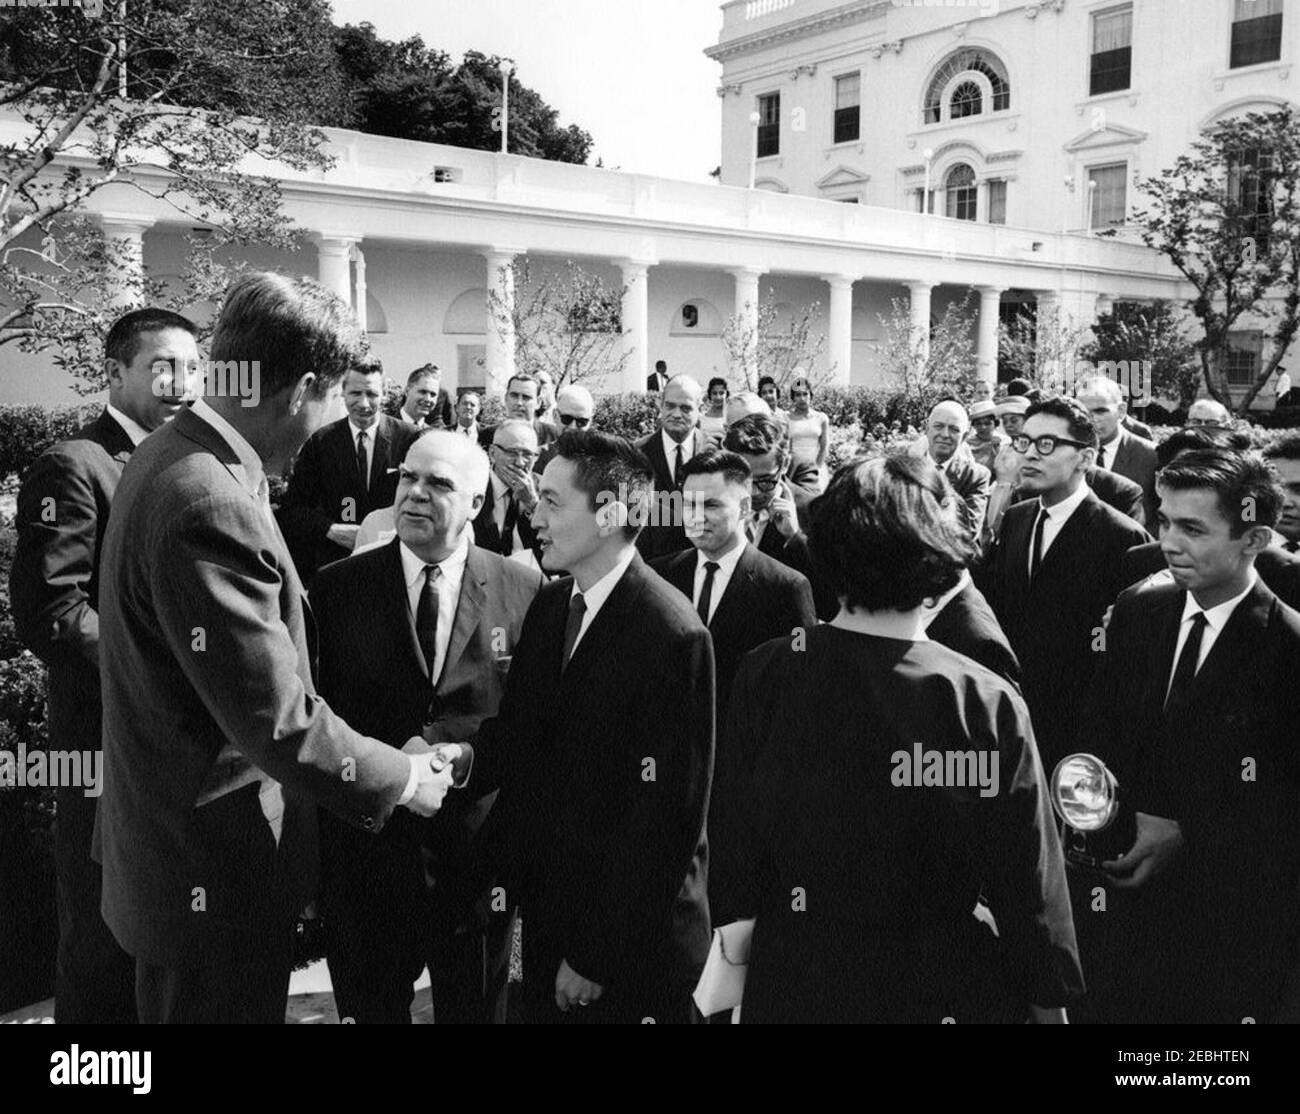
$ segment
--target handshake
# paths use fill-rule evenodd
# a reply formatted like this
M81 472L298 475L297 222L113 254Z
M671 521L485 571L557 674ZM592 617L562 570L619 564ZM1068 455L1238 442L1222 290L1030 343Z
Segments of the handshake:
M403 753L428 759L418 763L419 772L414 795L404 806L420 816L429 817L437 813L448 790L464 786L468 778L473 758L473 748L467 744L451 743L429 744L423 737L415 736L402 749Z

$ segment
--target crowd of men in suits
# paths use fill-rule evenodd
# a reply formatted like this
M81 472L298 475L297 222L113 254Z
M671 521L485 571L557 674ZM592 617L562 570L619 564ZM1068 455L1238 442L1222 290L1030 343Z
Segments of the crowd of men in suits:
M842 604L823 579L805 529L820 489L816 467L792 459L784 425L757 394L731 396L720 441L701 433L701 384L657 365L658 427L635 444L594 429L595 402L585 388L511 376L501 423L480 428L478 394L449 397L433 364L410 373L399 418L382 414L383 376L344 305L313 282L252 273L230 288L211 343L213 360L258 353L265 378L258 408L213 396L187 405L183 369L197 360L196 327L180 315L146 308L123 316L105 339L109 402L97 421L35 462L20 492L13 598L18 634L48 664L51 746L105 751L103 798L60 790L56 833L60 932L56 1010L59 1021L282 1021L296 917L317 898L339 1014L361 1022L408 1022L415 979L428 967L437 1022L503 1021L512 936L523 918L525 976L513 1014L537 1023L685 1022L710 939L707 818L718 726L745 654L834 617ZM1158 449L1104 377L1060 398L1014 383L1005 399L938 403L911 452L929 457L946 478L954 511L980 557L928 614L926 635L1017 686L1029 710L1044 773L1078 749L1099 754L1134 791L1137 841L1100 876L1071 876L1087 994L1077 1015L1095 1021L1265 1020L1297 1008L1300 759L1292 709L1300 674L1300 437L1281 440L1262 460L1220 404L1205 399ZM635 512L664 498L681 512L643 526ZM268 476L290 471L281 506L271 508ZM322 424L340 390L347 416Z

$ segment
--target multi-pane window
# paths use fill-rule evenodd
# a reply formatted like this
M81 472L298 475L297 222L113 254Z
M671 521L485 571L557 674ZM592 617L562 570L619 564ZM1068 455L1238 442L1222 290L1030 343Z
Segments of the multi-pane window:
M773 93L760 96L758 102L759 124L757 130L757 157L761 158L779 154L780 122L780 93Z
M943 118L943 95L950 81L962 74L971 71L982 74L987 78L992 90L992 112L1004 111L1010 107L1011 95L1010 83L1005 67L999 59L988 51L978 48L964 48L951 55L936 72L927 87L924 111L924 119L927 124L939 123Z
M1229 386L1248 386L1253 385L1259 373L1262 346L1262 330L1234 330L1229 333L1227 360L1225 370Z
M1091 227L1096 230L1123 225L1127 218L1127 164L1120 163L1092 168L1088 171L1091 196Z
M988 221L992 224L1006 224L1007 181L1003 180L993 180L988 183Z
M950 102L950 118L962 118L981 114L982 110L983 96L979 85L974 82L963 82L954 89Z
M1281 53L1283 10L1283 0L1235 0L1234 20L1232 27L1230 66L1234 68L1279 60Z
M933 213L934 207L935 192L932 188L928 195L928 210L925 201L926 195L924 189L916 189L912 191L915 211L920 212L928 212Z
M1258 251L1262 252L1268 249L1274 216L1274 198L1276 171L1274 155L1270 150L1256 148L1234 152L1230 158L1228 169L1228 205L1230 217L1238 222L1241 236L1253 238Z
M1091 60L1090 95L1094 95L1128 89L1131 83L1132 7L1118 9L1093 14L1093 39Z
M946 200L946 215L951 218L972 221L976 220L978 191L973 170L968 165L959 164L950 170L945 180Z
M860 75L856 73L835 78L835 103L833 127L834 133L833 143L856 141L860 136L860 118L861 86Z

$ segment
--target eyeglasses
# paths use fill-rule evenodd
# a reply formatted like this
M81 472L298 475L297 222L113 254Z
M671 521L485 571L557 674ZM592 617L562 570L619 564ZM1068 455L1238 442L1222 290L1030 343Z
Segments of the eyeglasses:
M516 460L531 461L538 459L540 455L538 452L526 449L506 449L499 445L494 444L493 448L504 455Z
M1231 427L1223 423L1217 419L1188 419L1186 426L1192 428L1227 429Z
M561 413L558 415L561 423L566 426L575 425L580 429L586 429L590 424L591 418L581 417Z
M759 476L753 476L751 480L753 487L763 492L775 490L781 482L782 478L780 473Z
M1015 436L1011 440L1011 445L1016 452L1023 455L1027 452L1031 444L1035 447L1039 455L1043 457L1051 456L1056 450L1059 445L1068 445L1081 449L1093 448L1093 446L1074 440L1048 435L1043 435L1037 438L1031 438L1024 434Z

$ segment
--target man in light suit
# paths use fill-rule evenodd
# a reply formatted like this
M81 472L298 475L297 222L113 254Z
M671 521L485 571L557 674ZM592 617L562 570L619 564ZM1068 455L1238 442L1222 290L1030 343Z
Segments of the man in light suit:
M654 432L636 442L636 447L645 454L653 469L654 487L652 497L655 513L637 538L637 548L646 560L690 549L680 518L680 494L684 465L708 446L708 440L699 428L702 393L701 385L689 375L679 375L672 378L664 388L660 397L660 423Z
M1069 752L1100 654L1104 615L1123 585L1119 568L1126 550L1149 539L1135 522L1099 501L1083 479L1096 450L1096 431L1090 414L1076 400L1049 397L1029 408L1023 433L1011 442L1024 459L1020 477L1021 489L1038 495L1008 509L999 536L977 577L1024 671L1024 693L1046 770Z
M817 623L811 587L806 577L759 551L746 539L745 525L751 509L750 469L742 456L722 449L707 449L684 466L685 529L693 549L657 559L650 566L691 601L712 636L715 661L718 717L724 717L734 675L744 654L773 638L792 637L796 630L807 630Z
M1132 480L1142 488L1144 497L1145 524L1154 528L1156 517L1155 477L1157 458L1154 445L1126 429L1121 422L1128 408L1119 385L1107 377L1097 376L1081 385L1077 392L1078 400L1091 412L1099 439L1096 466Z
M989 496L990 472L967 452L959 452L970 430L970 419L964 407L953 399L936 404L929 415L925 434L930 458L943 469L951 486L962 501L962 521L973 537L977 539L981 536Z
M294 464L278 516L303 581L309 588L318 568L348 555L354 547L360 524L371 511L391 506L396 493L397 469L416 431L401 421L380 413L384 382L381 369L372 360L348 371L342 387L348 415L320 430L305 443Z
M320 634L319 692L353 727L398 748L417 732L431 743L465 739L498 709L505 675L526 612L542 582L540 574L471 543L465 527L483 499L489 463L479 446L448 431L431 431L414 442L401 467L396 506L397 539L321 570L311 595ZM494 911L489 877L476 874L475 836L493 804L492 794L457 793L431 821L401 813L374 839L322 811L322 912L327 930L329 967L338 1013L359 1023L409 1023L413 984L427 963L430 972L435 1023L484 1023L503 1016L513 919L508 908Z
M469 783L475 793L501 783L501 795L488 822L503 825L506 892L518 896L525 927L523 1009L528 1021L547 1023L670 1023L690 1020L690 996L709 948L704 822L712 767L714 732L714 664L709 634L687 599L644 565L633 543L648 506L652 477L646 457L623 439L590 432L565 434L544 476L535 521L546 567L573 573L542 588L525 620L497 717L484 723L474 741L475 759Z
M1297 1021L1297 928L1300 923L1300 831L1295 816L1300 787L1300 751L1296 745L1295 698L1300 689L1300 615L1279 602L1254 572L1254 560L1268 548L1282 498L1275 479L1256 453L1199 449L1181 453L1158 474L1161 539L1172 577L1148 581L1121 594L1109 625L1098 713L1087 739L1130 789L1124 805L1136 813L1136 841L1126 853L1104 864L1114 890L1094 932L1122 934L1105 953L1120 969L1104 971L1111 998L1094 1003L1100 1020L1154 1023L1225 1023Z
M51 750L99 755L102 712L100 695L98 590L103 539L114 494L126 461L147 435L182 411L187 371L198 361L195 324L167 310L147 308L126 313L109 329L104 348L109 391L106 409L77 435L46 450L28 470L19 493L16 519L17 543L11 573L12 612L18 638L48 666L47 714ZM98 788L60 786L57 791L55 858L59 928L55 1012L58 1023L131 1023L135 1022L134 963L113 938L101 917L101 870L90 854Z
M103 873L103 914L118 943L136 960L136 1000L141 1022L283 1022L296 917L312 893L316 803L370 832L379 831L399 805L432 816L451 782L452 769L415 737L410 755L353 731L315 693L311 669L315 631L295 568L271 511L266 473L287 463L336 402L337 384L360 354L361 332L345 303L314 282L257 272L237 279L228 292L212 340L213 361L255 357L263 373L260 405L246 409L236 397L202 399L140 445L122 472L103 545L100 604L105 783L96 832Z

